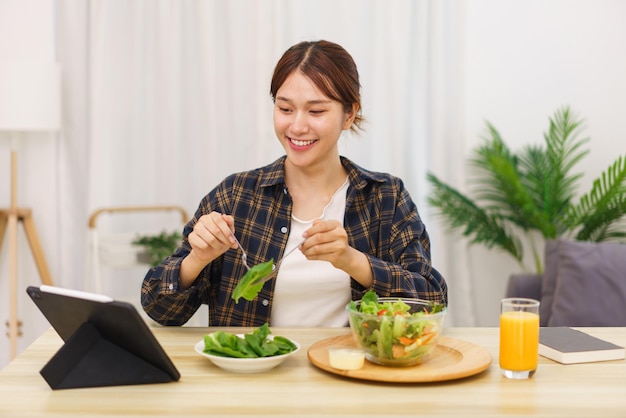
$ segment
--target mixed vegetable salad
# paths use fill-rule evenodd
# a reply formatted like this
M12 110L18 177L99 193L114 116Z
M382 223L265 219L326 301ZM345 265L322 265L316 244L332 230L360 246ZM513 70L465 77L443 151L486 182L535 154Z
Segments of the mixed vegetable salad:
M441 324L437 319L427 320L419 320L419 318L445 311L445 305L433 303L423 306L423 309L417 312L411 312L411 306L399 299L394 301L387 300L380 302L375 292L370 290L363 297L359 303L351 301L348 307L348 312L357 312L365 315L357 315L351 314L352 330L364 349L374 358L400 362L414 360L429 352L435 346L436 337L439 333Z
M229 333L222 331L216 331L204 336L205 349L203 351L208 354L226 357L249 358L253 358L275 356L285 354L294 351L297 347L292 341L287 338L279 336L269 337L271 332L267 323L242 337L235 334Z

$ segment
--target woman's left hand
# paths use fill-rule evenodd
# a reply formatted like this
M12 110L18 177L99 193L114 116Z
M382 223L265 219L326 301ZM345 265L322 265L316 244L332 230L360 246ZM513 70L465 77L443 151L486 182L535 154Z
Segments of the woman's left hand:
M302 253L310 260L322 260L330 262L338 269L346 270L349 265L353 255L352 251L357 251L349 246L347 234L341 223L335 220L315 220L313 224L302 236L306 239L302 246Z
M330 262L335 267L344 271L357 281L367 288L371 286L373 278L373 274L366 255L349 245L347 233L340 222L333 220L316 220L311 227L304 232L303 236L305 240L300 249L307 259L312 260L321 260Z

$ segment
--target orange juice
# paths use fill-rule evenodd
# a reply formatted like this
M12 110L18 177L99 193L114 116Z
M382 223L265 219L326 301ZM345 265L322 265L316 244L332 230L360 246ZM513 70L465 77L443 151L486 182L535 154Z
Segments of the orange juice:
M507 311L500 314L500 368L513 371L527 371L536 369L538 361L539 329L539 317L536 313L520 311Z

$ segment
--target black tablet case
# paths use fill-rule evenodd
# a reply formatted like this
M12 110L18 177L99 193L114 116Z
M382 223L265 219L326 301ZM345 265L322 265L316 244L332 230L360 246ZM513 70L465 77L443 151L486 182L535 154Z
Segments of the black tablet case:
M41 374L52 389L59 389L171 382L179 380L180 374L133 305L121 301L103 302L43 291L37 287L30 286L27 290L28 294L60 336L66 342L61 348L41 370Z

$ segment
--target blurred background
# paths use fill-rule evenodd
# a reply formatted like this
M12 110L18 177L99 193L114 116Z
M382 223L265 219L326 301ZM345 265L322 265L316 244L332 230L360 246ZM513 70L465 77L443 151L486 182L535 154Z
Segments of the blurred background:
M433 263L448 280L450 298L449 326L495 326L508 276L520 269L507 255L475 246L444 228L428 205L428 170L464 191L470 151L483 140L489 120L512 149L542 142L552 112L566 104L583 120L591 152L577 167L584 175L580 186L586 193L594 179L626 148L626 24L626 2L615 0L396 0L392 2L381 0L127 0L123 2L100 0L0 0L0 64L14 59L59 62L61 70L61 127L58 132L22 135L17 143L19 153L17 199L20 207L30 207L54 285L93 291L88 219L99 207L177 204L193 215L201 198L226 175L267 164L283 154L273 132L269 84L274 65L288 47L303 40L327 39L341 44L354 56L361 76L365 131L358 135L347 134L340 142L341 152L363 167L402 176L417 205L431 237ZM19 315L22 324L18 353L50 326L26 296L25 286L40 284L40 277L22 229L18 229ZM139 287L148 266L141 265L120 269L102 269L102 293L139 304ZM0 131L0 208L9 208L11 192L11 135ZM137 215L122 221L102 220L102 227L158 231L172 220L160 215ZM0 322L4 326L9 314L9 265L6 236L0 251ZM0 368L9 361L8 339L3 331L0 340Z

